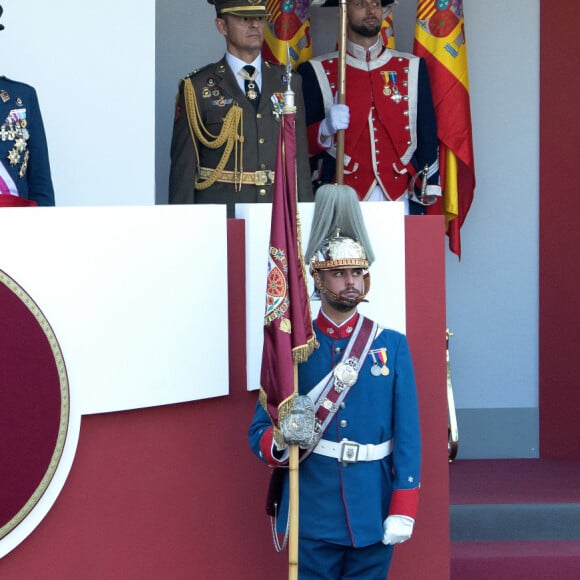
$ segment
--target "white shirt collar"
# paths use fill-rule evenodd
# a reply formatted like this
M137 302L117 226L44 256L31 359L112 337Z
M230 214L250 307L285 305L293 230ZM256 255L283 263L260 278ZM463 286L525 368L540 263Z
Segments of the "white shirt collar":
M247 63L228 52L227 51L225 57L228 65L232 71L242 91L244 91L244 80L238 73L243 67L250 64L256 68L256 75L255 80L260 90L262 89L261 66L262 62L260 53L253 62Z

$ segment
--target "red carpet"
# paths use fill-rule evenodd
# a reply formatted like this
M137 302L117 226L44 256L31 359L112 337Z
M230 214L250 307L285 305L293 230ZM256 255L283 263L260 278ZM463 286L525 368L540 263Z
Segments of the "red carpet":
M505 460L459 460L449 466L450 482L451 526L452 536L456 541L451 541L451 580L509 580L523 578L527 580L580 580L580 541L577 536L579 523L574 516L580 505L580 459L509 459ZM523 524L522 511L525 507L529 520L537 522L532 529L544 539L525 539L530 530ZM546 535L555 525L566 534L556 541ZM502 541L498 541L501 532L506 530L510 532ZM489 531L496 532L496 537L484 537ZM465 541L469 539L481 541Z
M521 578L528 580L578 580L580 576L580 542L570 541L530 541L526 542L451 542L451 580L517 580Z
M554 459L506 459L504 460L460 460L450 464L450 504L556 503L580 503L580 460Z

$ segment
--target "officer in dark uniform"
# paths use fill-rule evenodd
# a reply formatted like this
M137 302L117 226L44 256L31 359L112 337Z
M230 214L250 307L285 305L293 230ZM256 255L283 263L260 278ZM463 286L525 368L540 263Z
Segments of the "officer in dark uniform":
M282 94L287 89L285 69L278 65L264 61L261 56L264 22L267 14L264 0L207 0L216 7L216 29L226 40L226 55L219 61L194 72L180 81L177 99L171 149L171 165L169 191L169 203L210 203L227 204L227 217L234 217L235 203L272 202L278 134L282 108ZM298 185L299 201L313 200L306 139L305 112L299 75L293 74L291 88L295 91L297 108L296 121Z
M0 76L0 206L17 206L30 205L53 206L55 202L48 155L47 143L36 91L32 86ZM0 7L0 17L4 10ZM5 28L0 23L0 31Z

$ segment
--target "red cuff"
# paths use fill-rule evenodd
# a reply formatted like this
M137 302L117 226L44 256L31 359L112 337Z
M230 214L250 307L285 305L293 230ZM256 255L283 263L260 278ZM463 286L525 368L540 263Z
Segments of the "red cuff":
M418 507L418 497L419 487L407 490L397 490L393 491L389 510L389 515L401 515L410 517L416 520L416 516Z
M269 426L263 433L260 440L260 450L263 458L268 464L273 466L278 467L287 463L287 461L281 461L275 457L274 458L273 452L274 442L273 438L274 428Z
M273 427L270 427L263 432L260 441L260 450L265 461L270 464L274 462L274 459L272 455L273 433Z

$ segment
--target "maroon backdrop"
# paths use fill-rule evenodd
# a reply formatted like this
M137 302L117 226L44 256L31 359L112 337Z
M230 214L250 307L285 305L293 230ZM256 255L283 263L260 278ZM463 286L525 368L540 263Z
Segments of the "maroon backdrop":
M580 51L578 47L578 24L580 20L580 3L566 0L542 0L540 17L541 29L540 78L540 227L539 397L540 419L540 455L544 458L580 458L580 398L578 360L580 349L580 224L578 202L578 169L580 141L580 117L578 111L578 97L580 93Z
M227 397L156 408L83 417L77 454L69 477L57 502L31 536L0 561L0 577L4 580L62 580L120 578L127 580L190 579L199 580L263 580L287 578L287 553L275 554L264 509L268 470L248 451L247 432L257 395L245 391L244 223L229 219L230 315L230 355L231 393ZM424 460L420 506L414 539L396 549L390 580L449 580L449 547L447 429L445 394L445 345L444 240L442 217L407 217L408 334L418 377L424 447Z

